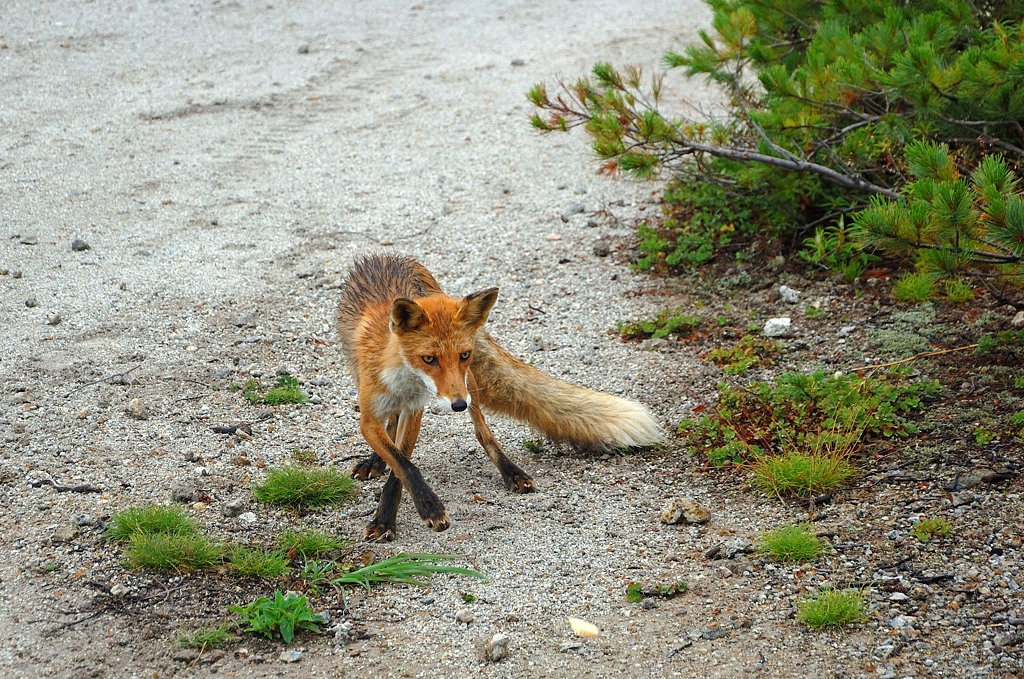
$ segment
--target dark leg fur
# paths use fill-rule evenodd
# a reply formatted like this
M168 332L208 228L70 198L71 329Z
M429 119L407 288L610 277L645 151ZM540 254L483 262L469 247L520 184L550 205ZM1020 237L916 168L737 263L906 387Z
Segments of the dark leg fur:
M475 399L470 409L470 413L476 437L478 441L499 471L506 487L513 492L521 494L535 492L535 484L532 478L507 457L499 443L487 425L482 410ZM471 391L476 391L475 379L470 373L469 384Z

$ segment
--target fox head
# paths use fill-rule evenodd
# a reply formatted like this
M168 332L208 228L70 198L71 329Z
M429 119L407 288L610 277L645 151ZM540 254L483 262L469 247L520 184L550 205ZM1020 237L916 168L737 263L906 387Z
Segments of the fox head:
M497 299L498 288L489 288L458 300L439 293L414 301L407 298L397 298L392 303L389 325L391 333L395 336L405 365L415 372L444 411L464 412L471 404L467 373L472 361L477 331L485 322Z

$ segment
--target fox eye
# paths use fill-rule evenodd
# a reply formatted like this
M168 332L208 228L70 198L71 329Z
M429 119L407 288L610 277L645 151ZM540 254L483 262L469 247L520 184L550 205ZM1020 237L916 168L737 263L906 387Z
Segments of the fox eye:
M468 360L471 354L471 352L469 351L465 351L460 354L460 358L463 362L464 361Z
M429 365L434 365L438 362L436 356L430 355L425 355L421 357L424 362Z

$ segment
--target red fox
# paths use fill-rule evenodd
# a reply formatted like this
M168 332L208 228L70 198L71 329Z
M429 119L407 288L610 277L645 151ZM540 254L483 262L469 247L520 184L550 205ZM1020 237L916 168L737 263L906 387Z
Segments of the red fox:
M469 412L478 441L498 469L508 490L525 494L535 490L533 479L508 458L485 422L484 409L524 421L553 441L565 442L578 449L602 449L650 446L661 439L661 430L649 410L637 402L575 386L553 378L524 363L503 349L482 328L499 294L494 287L459 298L446 296L428 270L411 258L378 253L356 261L346 280L337 313L340 339L357 388L361 431L374 453L356 465L352 475L363 480L382 475L385 465L392 471L383 488L378 508L365 533L367 540L394 540L402 487L408 491L422 520L433 530L442 531L450 527L445 507L410 459L419 434L424 409L434 404L447 411Z

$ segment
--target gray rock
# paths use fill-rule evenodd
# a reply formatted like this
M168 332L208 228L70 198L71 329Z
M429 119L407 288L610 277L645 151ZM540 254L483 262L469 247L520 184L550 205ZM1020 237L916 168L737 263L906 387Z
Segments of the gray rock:
M129 417L139 420L147 420L150 416L150 412L148 407L138 398L134 398L129 401L125 411Z
M783 285L778 288L778 297L784 302L790 304L795 304L799 302L800 292L787 286Z
M1017 312L1011 321L1011 325L1014 327L1024 327L1024 310L1022 310Z
M460 624L470 625L475 619L475 615L471 609L462 609L457 613L455 617L455 621Z
M841 337L847 336L856 330L856 326L849 325L847 326L843 326L839 329L837 334Z
M765 323L763 330L765 337L780 338L789 337L793 335L791 320L789 317L769 318Z
M245 508L245 504L241 498L236 498L224 503L221 509L223 516L230 518L236 517L241 515Z
M250 511L251 512L244 512L238 516L239 521L245 523L254 523L257 521L257 517L255 513Z
M497 662L505 659L508 655L509 638L505 634L497 633L485 644L484 651L485 660L489 662Z
M72 241L71 246L72 251L78 252L82 252L91 249L91 246L85 241L81 239L76 239Z
M53 538L54 540L62 542L69 542L79 535L79 526L73 522L69 522L60 526L54 531Z
M582 203L574 203L569 206L567 210L567 214L579 214L585 212L585 205Z
M700 524L707 523L710 519L710 511L691 498L687 497L672 498L664 507L661 514L661 522L670 525L682 523L689 523Z
M611 246L607 239L598 239L593 246L593 254L598 257L607 257L611 251Z
M186 483L180 483L172 486L170 493L170 498L172 502L184 504L189 504L195 502L197 498L197 491L195 487Z
M47 317L47 324L53 326L59 325L62 321L62 317L58 314L52 314Z
M34 298L29 298L24 301L26 308L34 308L38 306L38 301Z
M279 656L279 661L286 663L295 663L300 661L303 656L303 652L298 650L284 650Z
M722 548L721 552L724 557L731 559L740 554L749 553L753 552L754 548L751 542L745 538L740 537L729 540L722 543Z

